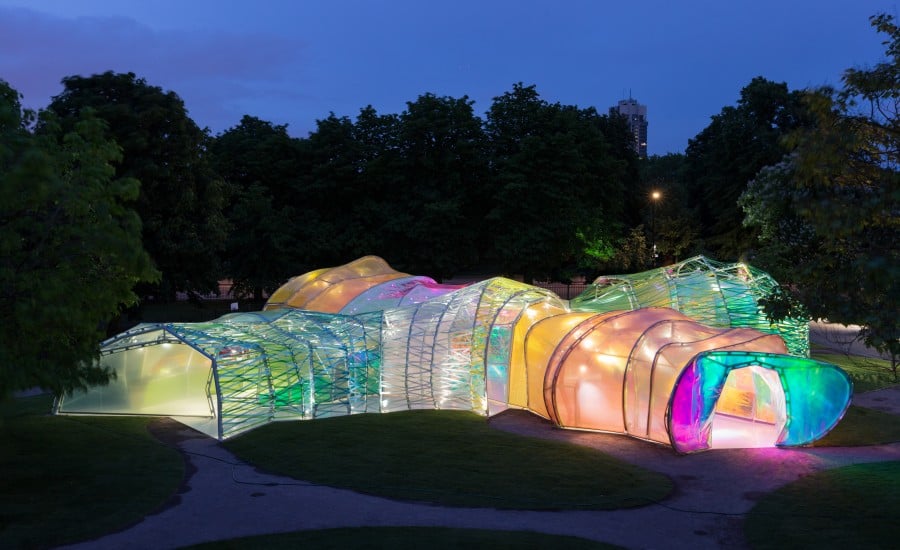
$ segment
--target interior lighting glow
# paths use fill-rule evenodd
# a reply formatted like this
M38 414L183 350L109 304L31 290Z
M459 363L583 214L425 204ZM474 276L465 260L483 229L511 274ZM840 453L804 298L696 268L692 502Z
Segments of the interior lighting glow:
M57 414L148 414L173 416L220 440L275 420L304 420L345 414L431 408L467 410L490 416L510 407L524 408L563 427L626 434L672 446L678 452L690 453L718 447L793 446L814 442L835 426L848 406L853 385L837 366L787 354L808 347L805 331L769 326L759 314L758 299L775 281L750 266L719 264L701 257L642 274L605 276L569 303L550 291L499 277L460 287L442 287L428 278L395 272L380 258L366 257L349 264L296 276L274 294L264 312L229 314L208 323L143 324L101 343L101 362L118 376L107 386L96 386L59 397Z

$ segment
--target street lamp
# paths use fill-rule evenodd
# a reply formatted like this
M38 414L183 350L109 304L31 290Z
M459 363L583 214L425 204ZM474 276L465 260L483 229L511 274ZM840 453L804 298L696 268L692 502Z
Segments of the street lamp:
M655 266L658 255L655 240L656 233L655 232L655 217L657 205L663 194L658 190L652 190L650 194L651 204L651 236L653 260L654 266Z

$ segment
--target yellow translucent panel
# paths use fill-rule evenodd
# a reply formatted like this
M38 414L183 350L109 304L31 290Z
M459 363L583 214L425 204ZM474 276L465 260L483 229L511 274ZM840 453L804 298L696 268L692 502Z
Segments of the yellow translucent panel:
M291 279L274 293L265 306L265 310L276 309L284 306L315 311L336 313L362 292L383 282L410 276L392 269L383 259L376 256L367 256L344 265L332 268L319 269Z
M566 313L566 309L561 306L548 302L542 302L535 304L531 304L525 309L514 327L512 342L513 342L509 369L509 405L524 408L528 407L528 373L526 365L525 349L524 342L529 330L537 323L549 317Z
M754 401L755 401L753 388L739 388L726 384L723 388L716 406L716 412L727 414L732 416L752 418Z
M360 294L371 288L384 282L408 276L402 273L395 272L386 274L367 276L363 278L347 279L333 283L325 287L303 304L296 306L309 310L330 313L337 313Z
M332 282L337 282L348 279L364 277L368 277L398 272L392 268L386 261L379 257L370 255L358 259L338 267L333 268L324 278Z
M579 312L555 316L546 318L535 324L528 333L525 340L525 353L527 384L527 406L533 412L546 418L550 418L544 399L544 383L546 370L553 365L547 365L560 342L560 335L566 335L583 321L597 315L591 312Z
M322 274L330 270L330 268L321 268L292 278L273 293L263 308L265 310L276 309L289 302L292 297L305 285L314 280Z
M305 309L308 303L314 299L332 285L321 276L309 281L300 287L290 298L286 303L290 307Z

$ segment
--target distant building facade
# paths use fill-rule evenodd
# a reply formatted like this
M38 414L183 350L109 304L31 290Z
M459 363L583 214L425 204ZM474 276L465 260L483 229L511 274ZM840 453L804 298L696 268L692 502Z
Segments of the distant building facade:
M616 114L625 118L633 136L633 147L636 153L642 158L647 158L647 131L648 127L647 114L647 106L638 103L635 99L630 98L618 101L617 106L610 107L609 111L611 115Z

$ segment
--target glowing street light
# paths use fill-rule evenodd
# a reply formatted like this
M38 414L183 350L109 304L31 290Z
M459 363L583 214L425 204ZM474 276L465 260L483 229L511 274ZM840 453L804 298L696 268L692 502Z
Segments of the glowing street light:
M662 197L662 193L658 190L652 190L650 194L651 204L651 236L653 260L655 266L658 255L657 252L657 247L655 241L655 214L657 206Z

